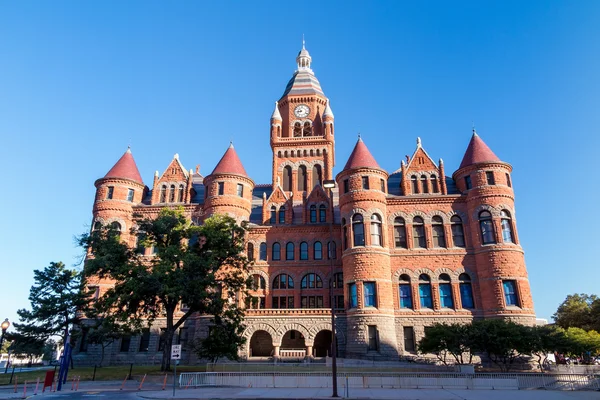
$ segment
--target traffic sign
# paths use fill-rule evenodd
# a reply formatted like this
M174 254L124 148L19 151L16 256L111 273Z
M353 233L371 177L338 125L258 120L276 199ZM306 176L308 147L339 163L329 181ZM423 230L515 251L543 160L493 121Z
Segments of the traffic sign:
M172 345L171 350L171 359L174 360L180 360L181 358L181 351L182 345Z

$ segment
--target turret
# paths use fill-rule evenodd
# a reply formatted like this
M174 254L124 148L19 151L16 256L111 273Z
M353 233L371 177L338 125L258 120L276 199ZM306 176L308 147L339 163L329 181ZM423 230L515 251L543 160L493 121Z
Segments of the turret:
M481 307L485 317L508 317L526 324L534 324L535 317L523 251L519 243L516 225L514 202L514 194L510 177L512 166L500 160L473 129L472 137L459 168L453 175L457 188L466 196L468 214L470 218L469 226L476 260L478 278L481 289Z
M132 226L132 222L133 206L142 202L146 189L129 147L124 155L120 158L104 177L95 181L96 193L93 210L94 225L99 222L105 225L111 224L121 230L123 239L130 240L129 236L129 232Z
M337 175L336 179L339 189L339 202L342 230L344 293L347 311L348 325L356 327L348 331L347 355L365 356L368 350L368 344L364 339L375 334L379 337L381 357L397 355L394 316L393 293L389 250L385 242L387 208L386 203L386 183L388 176L387 172L381 169L360 137L343 170Z
M204 205L204 210L206 217L215 214L225 214L233 217L240 221L249 220L251 211L252 193L254 186L254 182L248 176L234 148L232 142L229 147L211 174L204 179L206 198Z

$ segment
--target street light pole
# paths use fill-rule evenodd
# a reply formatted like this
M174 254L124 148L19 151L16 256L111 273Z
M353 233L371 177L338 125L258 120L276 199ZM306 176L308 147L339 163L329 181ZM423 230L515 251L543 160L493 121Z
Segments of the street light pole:
M0 353L1 355L1 351L4 340L5 334L7 330L10 326L10 323L7 317L0 325L2 332L0 338ZM7 361L5 372L6 373L8 366L9 359L8 358ZM10 359L10 351L9 353L9 357Z
M336 337L335 314L335 307L334 286L335 280L333 254L332 255L333 247L333 233L334 215L335 217L334 209L333 194L332 190L335 186L335 180L324 180L324 188L328 189L329 198L331 206L331 219L329 225L329 242L327 248L327 252L330 263L330 274L331 278L330 291L331 323L332 338L331 345L332 367L332 397L338 397L337 384L337 369L336 354L337 350Z

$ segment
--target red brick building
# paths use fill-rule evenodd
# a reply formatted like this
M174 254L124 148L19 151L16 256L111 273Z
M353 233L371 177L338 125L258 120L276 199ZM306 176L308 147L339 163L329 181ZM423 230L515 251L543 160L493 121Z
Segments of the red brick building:
M500 160L474 131L460 166L448 178L442 159L437 162L428 155L418 138L414 153L394 172L383 171L360 137L340 174L333 175L335 155L335 120L330 104L312 70L310 53L303 48L296 59L298 67L271 114L272 182L258 185L248 176L232 144L212 172L206 177L184 167L177 154L162 174L156 173L150 190L142 180L130 150L96 184L97 192L93 210L94 221L119 224L125 239L135 245L135 237L128 237L134 211L152 217L164 206L182 205L189 217L198 222L215 213L229 214L240 221L249 221L248 256L253 262L252 271L258 288L247 301L247 344L241 352L248 357L303 355L325 356L331 342L330 285L333 291L339 355L350 357L386 358L413 351L426 326L439 322L468 322L475 318L506 318L533 325L535 318L523 252L517 232L510 164ZM154 331L116 343L109 352L112 363L152 358L160 361L160 320ZM208 334L207 318L196 316L178 333L180 343ZM337 182L331 197L322 184L330 179ZM152 257L152 249L146 249L146 257Z

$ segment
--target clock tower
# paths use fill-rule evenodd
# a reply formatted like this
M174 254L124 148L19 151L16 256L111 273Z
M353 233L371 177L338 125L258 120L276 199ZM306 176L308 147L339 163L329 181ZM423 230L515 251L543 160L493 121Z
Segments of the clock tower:
M292 193L293 199L302 199L303 193L309 194L316 185L322 185L323 181L333 179L332 171L334 164L334 116L327 98L322 91L320 84L311 68L311 57L304 44L296 59L297 69L288 83L282 96L275 104L275 108L271 118L271 147L273 152L272 181L274 190L279 184L285 193Z

